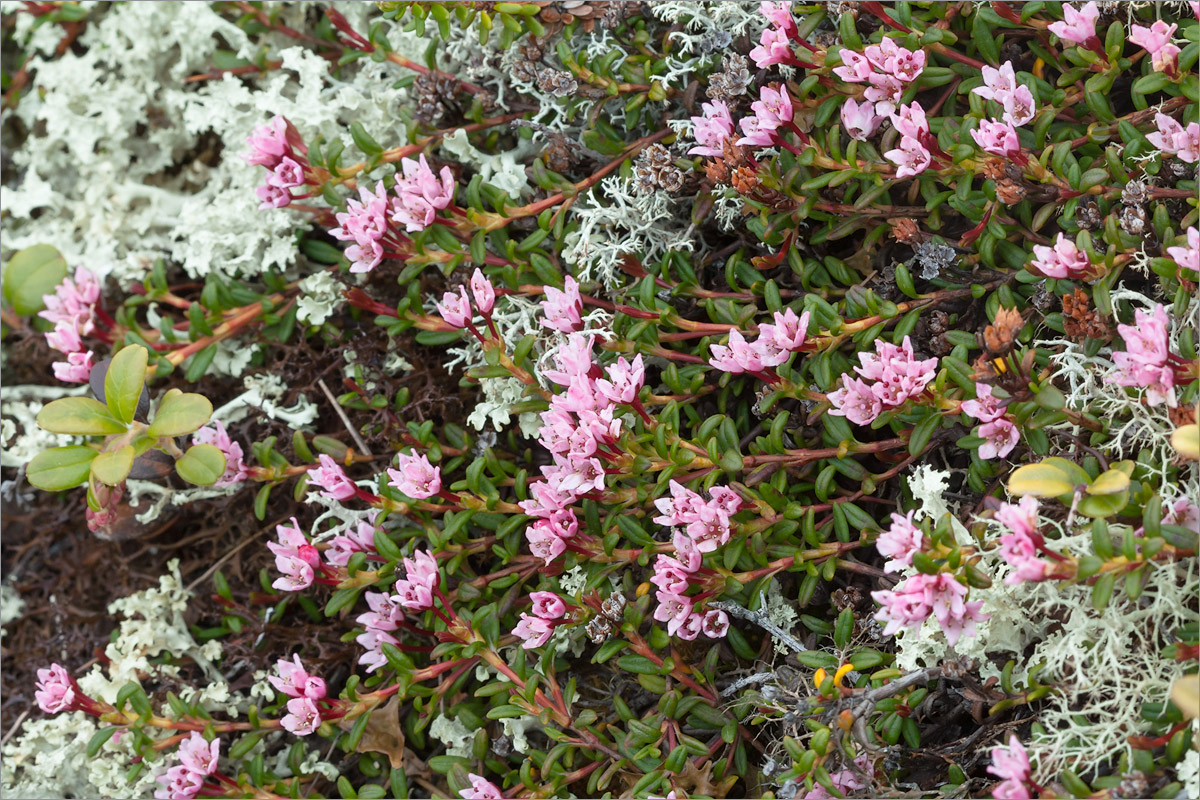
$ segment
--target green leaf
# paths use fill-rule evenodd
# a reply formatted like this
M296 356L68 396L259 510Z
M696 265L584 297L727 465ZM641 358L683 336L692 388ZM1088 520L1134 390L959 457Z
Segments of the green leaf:
M91 462L99 455L95 450L82 446L69 446L49 449L38 454L26 466L26 478L33 486L48 491L60 491L76 487L86 482L90 473Z
M148 351L141 346L126 346L114 356L105 377L104 388L106 402L113 415L127 424L133 421L145 382L148 358Z
M133 445L127 445L117 450L98 454L91 462L91 474L100 482L110 486L114 486L122 482L128 475L132 467L135 451Z
M225 457L219 448L213 445L201 444L192 446L176 463L175 468L180 477L192 484L202 486L208 486L213 484L223 476L226 466Z
M1105 518L1117 513L1128 504L1130 493L1127 489L1114 494L1086 495L1080 499L1076 507L1077 512L1090 518Z
M212 404L207 398L195 393L184 393L177 389L170 389L160 403L154 419L146 432L152 436L177 436L192 433L208 422L212 413Z
M43 407L36 418L39 426L50 433L84 435L106 435L124 433L127 426L114 418L106 406L93 398L87 397L69 397L56 400Z
M366 130L360 122L356 121L351 123L350 130L351 136L357 148L367 156L372 156L377 155L383 152L383 148Z
M21 250L12 257L3 272L3 298L18 315L33 315L44 308L43 296L54 292L56 286L63 281L68 272L67 263L57 249L50 245L38 244Z

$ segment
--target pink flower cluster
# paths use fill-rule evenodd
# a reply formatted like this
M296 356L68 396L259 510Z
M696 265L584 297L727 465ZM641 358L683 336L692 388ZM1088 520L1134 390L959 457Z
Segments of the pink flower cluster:
M1162 152L1171 155L1187 163L1196 163L1200 158L1200 123L1192 122L1185 128L1173 118L1159 112L1155 118L1157 131L1147 134L1147 140Z
M1178 77L1178 56L1182 50L1170 41L1178 28L1178 24L1168 24L1160 19L1151 26L1132 25L1128 40L1146 50L1151 56L1153 69L1173 77Z
M460 797L466 800L501 800L503 795L500 789L491 782L474 773L468 773L468 778L470 782L470 788L464 789L460 792Z
M1032 780L1032 770L1026 750L1014 734L1010 733L1008 749L995 748L991 751L992 765L986 769L989 773L1003 780L993 788L993 797L999 800L1026 800L1033 797L1040 789Z
M884 571L889 573L898 571L905 567L911 567L914 555L924 547L924 534L913 522L914 511L909 511L907 515L891 514L892 523L888 530L880 534L876 540L876 550L888 560L885 564Z
M1004 112L1002 119L1009 124L1009 130L1013 126L1022 126L1034 118L1034 99L1030 89L1026 86L1017 82L1012 61L1007 61L999 69L984 65L982 69L984 85L973 89L972 93L993 101L1002 106Z
M44 309L37 315L51 322L55 326L53 330L45 334L48 345L67 356L66 361L54 362L52 368L57 379L69 383L87 383L94 363L94 352L84 348L82 337L89 335L95 329L95 315L100 293L100 284L86 268L78 267L73 278L67 277L55 289L54 293L43 296Z
M278 542L268 542L267 547L275 556L276 567L283 575L271 584L276 589L282 591L300 591L309 587L315 579L315 568L320 568L321 562L319 553L300 529L297 521L293 516L291 525L277 525Z
M734 136L734 123L730 109L724 101L716 100L710 103L703 103L701 107L703 115L690 117L693 124L693 136L698 144L687 152L691 155L722 156L725 143Z
M1033 245L1034 256L1029 271L1036 275L1057 279L1086 279L1092 276L1092 264L1086 252L1077 248L1075 243L1060 232L1053 247Z
M869 425L885 410L899 407L909 399L920 395L936 375L938 359L919 360L915 359L910 338L906 335L900 347L878 339L875 353L864 353L860 355L861 366L853 368L862 378L854 378L847 373L842 376L842 389L829 393L828 398L833 407L829 413L844 417L858 425Z
M221 478L216 482L215 486L229 486L245 480L248 475L248 469L243 459L243 451L239 443L233 441L220 421L215 421L212 426L206 426L194 432L192 440L193 444L206 444L215 446L222 451L225 458L226 468Z
M541 324L545 327L567 333L578 331L583 326L582 317L583 304L578 283L572 276L566 275L564 279L564 289L560 290L551 286L545 286L545 298L541 303L544 314Z
M774 312L774 323L760 325L758 339L748 343L737 328L730 330L728 345L710 345L711 356L709 362L712 366L722 371L736 374L746 372L754 374L780 365L786 362L792 353L802 349L806 340L810 315L807 310L798 317L792 309L788 308L783 312Z
M155 780L163 786L155 792L155 797L163 800L181 798L187 799L195 797L204 786L206 778L217 772L220 750L220 742L217 738L209 742L198 731L192 731L187 739L181 742L178 749L180 764L174 766Z
M565 602L552 592L540 591L531 593L530 598L532 602L533 615L521 612L519 621L512 632L523 641L522 648L530 649L542 646L548 641L557 625L562 624L567 608Z
M328 563L335 566L345 567L353 555L360 552L371 554L377 554L374 541L374 535L376 528L374 522L377 512L372 511L366 520L361 520L352 528L332 539L325 556Z
M1200 232L1196 226L1192 226L1186 232L1186 246L1175 246L1166 248L1166 252L1182 268L1195 272L1200 271Z
M346 500L358 495L358 488L348 477L341 466L330 455L320 454L319 459L320 466L311 468L308 472L309 483L319 487L322 495L341 501Z
M899 45L892 39L886 37L877 45L868 46L862 54L843 48L838 52L843 65L833 70L834 74L848 83L869 83L863 97L874 105L874 115L885 117L893 113L903 94L905 86L919 77L926 63L926 56L923 50L911 51Z
M1061 4L1065 20L1053 23L1048 26L1049 31L1064 41L1082 45L1099 52L1103 54L1103 48L1096 35L1095 26L1100 14L1096 1L1090 1L1078 10L1068 3Z
M1017 585L1027 581L1038 582L1045 580L1054 566L1037 556L1045 549L1044 539L1039 531L1038 502L1035 497L1026 496L1017 504L1003 503L996 512L995 519L1010 532L1001 535L1001 556L1015 569L1005 579L1005 585Z
M750 104L754 115L741 118L739 123L743 136L736 143L743 146L768 147L777 144L786 144L779 132L779 128L788 129L799 132L793 121L794 114L792 101L785 86L781 85L779 87L765 86L761 89L759 99Z
M390 478L389 485L396 489L406 496L416 499L425 499L438 495L442 488L440 468L432 466L425 454L415 455L401 452L397 454L398 470L388 469L387 472Z
M857 770L849 768L838 770L830 773L830 779L836 790L845 796L867 789L868 784L864 777L873 773L869 755L865 753L853 760ZM833 796L821 785L815 784L812 790L803 795L804 800L832 800Z
M1152 313L1148 314L1141 309L1135 309L1135 325L1118 324L1117 329L1125 343L1126 351L1114 353L1113 357L1118 370L1112 377L1113 382L1121 386L1145 388L1147 399L1152 407L1166 402L1169 407L1175 407L1176 401L1174 389L1175 373L1169 348L1166 308L1157 303Z
M976 383L976 399L962 402L961 410L983 423L979 430L979 435L986 440L979 448L978 453L981 459L986 460L1007 456L1015 447L1019 440L1019 430L1015 424L1004 417L1004 406L999 398L993 396L991 385Z
M731 529L731 517L741 508L742 500L736 492L727 487L715 486L709 491L710 499L706 501L697 493L672 480L669 485L671 496L655 499L655 505L660 513L653 521L662 525L675 528L673 535L675 557L658 554L651 580L658 588L656 595L658 605L653 618L667 624L667 633L685 640L694 640L701 632L711 638L722 638L728 630L728 618L724 611L712 609L702 613L695 610L695 601L686 594L691 587L693 578L701 570L703 554L712 552L729 540Z
M398 175L394 189L396 196L389 198L385 182L379 181L373 193L364 186L359 187L359 200L347 199L347 212L335 214L339 227L330 230L331 235L339 240L355 242L344 251L351 262L350 272L365 273L374 269L388 253L394 253L408 241L392 224L401 225L409 233L423 230L434 222L436 211L447 207L453 202L454 180L448 167L443 167L439 176L430 168L423 154L419 161L406 158L401 160L402 176Z
M276 114L268 124L256 127L252 135L246 138L251 150L242 156L248 163L262 166L270 171L264 185L257 188L256 193L260 201L260 209L286 207L294 199L290 189L305 185L310 167L306 157L307 150L298 132L286 118Z
M900 179L920 174L930 166L932 159L932 151L941 152L929 129L925 113L919 102L900 107L899 112L890 115L893 126L901 135L900 147L884 153L885 158L897 165L896 178Z
M760 70L774 64L786 64L796 66L812 66L796 58L790 44L791 40L801 38L791 12L792 3L788 0L780 2L771 2L764 0L760 4L760 11L771 24L761 35L759 45L752 49L748 55Z
M357 620L366 630L355 639L365 651L358 659L358 663L365 665L368 672L373 672L387 663L387 657L383 653L383 644L399 646L401 642L391 634L404 623L404 609L411 611L424 611L433 608L433 599L439 580L437 558L422 550L417 550L412 557L403 559L404 575L393 587L396 593L390 595L383 592L366 592L367 606L372 610L359 616Z
M277 691L290 698L286 705L288 712L281 720L282 727L295 735L306 736L316 731L322 724L321 711L316 702L326 699L327 687L323 678L309 675L305 669L298 655L293 655L293 661L279 659L276 668L279 676L268 676L268 680Z
M566 550L566 542L578 533L578 520L572 507L578 498L590 492L602 492L605 487L605 471L602 461L616 457L614 446L621 432L622 422L616 415L616 404L629 404L640 410L639 393L644 383L644 366L640 354L631 363L622 356L603 370L591 360L594 337L571 332L555 353L555 368L543 370L543 375L567 390L551 397L549 409L542 413L538 440L553 455L554 465L542 467L543 480L530 482L531 498L520 502L521 509L536 520L525 531L532 552L548 564Z
M1178 500L1168 508L1162 517L1162 523L1184 527L1200 534L1200 508L1189 499L1185 497Z
M901 583L893 590L872 592L872 597L883 606L874 618L886 624L883 635L892 635L906 627L917 631L931 615L936 617L950 645L954 646L963 634L976 635L975 622L988 618L981 611L982 601L964 601L969 590L953 574L942 572L935 575L916 574Z
M444 320L455 328L462 329L472 328L474 313L465 286L459 285L457 292L444 292L442 301L436 304L437 310ZM493 284L485 277L480 269L476 268L470 282L472 295L479 313L489 319L495 303L495 290Z

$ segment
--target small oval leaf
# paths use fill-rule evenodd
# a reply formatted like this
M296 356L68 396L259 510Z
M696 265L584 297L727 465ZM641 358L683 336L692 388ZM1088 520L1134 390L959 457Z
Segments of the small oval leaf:
M104 383L106 403L114 416L128 424L133 421L145 382L148 358L148 351L140 346L133 345L125 347L114 356L107 372Z
M213 445L202 444L192 446L176 463L175 468L180 477L192 484L202 486L208 486L212 485L221 478L225 471L226 465L225 458L220 449Z
M3 273L3 297L18 315L32 315L45 308L43 296L54 293L56 285L61 283L68 273L68 265L57 249L50 245L40 244L20 250L10 259Z
M56 400L43 407L36 419L39 426L50 433L82 435L106 435L122 433L126 430L126 426L113 416L105 405L92 398L86 397L69 397Z
M130 472L135 454L135 448L131 445L127 445L117 450L100 453L91 463L91 472L98 481L107 485L114 486L123 482Z
M90 472L90 465L98 454L95 450L82 446L70 446L49 449L38 454L26 465L26 479L35 487L48 491L60 491L76 487L86 482Z
M1073 491L1074 487L1060 469L1053 466L1044 464L1028 464L1020 467L1011 474L1008 483L1008 490L1015 495L1031 495L1037 497L1056 497Z
M1192 460L1200 460L1200 424L1189 424L1179 428L1172 434L1171 443L1175 450L1185 457Z
M1087 489L1088 494L1095 495L1106 495L1115 494L1130 488L1130 477L1118 469L1110 469L1098 477Z
M207 398L195 393L184 393L176 389L170 389L161 401L153 421L146 432L152 436L178 436L194 432L207 423L212 415L212 404Z

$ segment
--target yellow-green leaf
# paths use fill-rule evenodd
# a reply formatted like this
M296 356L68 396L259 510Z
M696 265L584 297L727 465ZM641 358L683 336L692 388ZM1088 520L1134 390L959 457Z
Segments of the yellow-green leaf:
M1044 459L1041 463L1044 465L1054 467L1063 473L1064 478L1072 484L1072 487L1090 483L1091 477L1084 469L1074 462L1061 457L1054 456Z
M202 444L192 446L176 463L176 470L180 477L192 484L203 486L211 485L221 478L225 471L226 465L225 457L219 448L212 445Z
M207 423L211 416L213 408L210 401L201 395L194 393L184 393L177 389L170 389L160 403L154 419L146 432L152 436L177 436L192 433Z
M1057 467L1044 464L1024 465L1013 472L1008 481L1008 490L1013 494L1021 496L1030 495L1037 497L1054 497L1074 491L1074 486Z
M32 315L44 308L43 296L54 292L55 288L68 274L68 265L57 249L50 245L40 244L23 249L15 254L5 268L3 275L3 297L18 315Z
M105 435L123 433L127 426L115 418L104 404L90 397L69 397L56 400L43 407L36 419L39 426L48 432L62 434L87 435Z
M1127 505L1131 493L1126 489L1112 494L1086 495L1081 498L1076 507L1077 512L1090 518L1105 518L1117 513Z
M1178 428L1172 435L1171 443L1175 450L1185 457L1192 460L1200 460L1200 424L1190 424Z
M112 486L119 484L127 477L132 467L136 449L131 445L127 445L117 450L101 453L91 462L91 472L99 482Z
M1118 469L1111 469L1101 475L1088 486L1087 492L1092 495L1111 495L1128 489L1130 485L1130 477Z
M105 399L114 416L126 423L133 421L145 382L148 358L148 351L141 346L131 345L122 349L113 357L106 375L104 386Z
M36 455L26 466L26 478L33 486L48 491L60 491L76 487L86 482L89 474L91 462L99 455L95 450L82 446L70 446L49 449Z
M1171 700L1180 710L1187 719L1194 719L1200 715L1200 675L1191 674L1182 676L1175 681L1171 690Z

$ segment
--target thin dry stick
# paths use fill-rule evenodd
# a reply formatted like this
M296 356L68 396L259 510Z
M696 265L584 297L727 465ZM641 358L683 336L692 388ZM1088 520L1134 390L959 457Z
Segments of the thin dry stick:
M289 518L285 516L277 519L262 529L247 537L240 543L210 566L207 570L188 585L185 591L191 592L203 581L212 575L220 566L245 547L252 542L259 540L260 535L269 531Z
M374 456L362 438L352 425L349 419L338 402L336 398L325 383L323 379L319 379L318 384L330 402L349 433L362 453L369 456Z
M14 724L10 728L0 741L0 747L4 746L10 739L18 729L22 723L30 713L28 709L22 712Z

